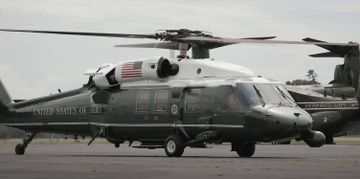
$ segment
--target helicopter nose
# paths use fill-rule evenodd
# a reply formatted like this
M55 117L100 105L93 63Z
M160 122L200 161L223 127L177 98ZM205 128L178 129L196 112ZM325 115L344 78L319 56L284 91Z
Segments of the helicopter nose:
M257 132L251 135L262 141L266 142L275 141L273 140L293 139L299 137L303 131L311 129L312 125L312 119L310 115L305 111L298 107L276 106L265 107L261 106L253 106L251 112L247 114L245 127L249 129L256 129ZM258 127L263 126L260 128Z
M300 108L296 107L287 107L283 106L281 107L276 107L268 108L267 110L267 114L270 125L273 126L278 129L280 128L281 129L295 131L302 131L306 130L311 129L312 125L312 119L310 115L305 111Z

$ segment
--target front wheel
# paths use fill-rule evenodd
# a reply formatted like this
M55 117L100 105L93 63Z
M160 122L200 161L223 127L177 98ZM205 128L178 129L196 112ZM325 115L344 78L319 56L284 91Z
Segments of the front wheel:
M282 145L286 145L291 144L291 141L281 141L283 142L278 142L278 144Z
M232 144L233 146L233 150L235 150L240 157L250 157L254 154L255 150L255 143L248 143L244 144Z
M22 144L17 144L15 148L15 151L16 155L24 155L25 151L25 146Z
M164 145L165 151L167 155L167 156L172 157L181 157L183 153L185 148L185 144L183 140L180 136L176 135L170 135L166 140Z

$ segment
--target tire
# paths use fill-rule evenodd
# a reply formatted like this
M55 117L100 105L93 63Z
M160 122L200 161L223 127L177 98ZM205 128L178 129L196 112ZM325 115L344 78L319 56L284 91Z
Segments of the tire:
M326 139L325 144L328 144L333 145L331 144L336 144L334 141L334 139L332 135L326 135Z
M17 144L15 148L15 151L16 155L24 155L25 151L25 146L22 144Z
M181 157L183 153L185 148L185 144L183 139L180 136L176 135L170 135L165 141L164 148L166 153L168 157Z
M283 145L287 145L291 144L291 141L284 141L282 142L278 142L278 144Z
M252 156L255 152L255 143L248 143L246 144L237 144L236 149L237 154L241 157L247 158Z

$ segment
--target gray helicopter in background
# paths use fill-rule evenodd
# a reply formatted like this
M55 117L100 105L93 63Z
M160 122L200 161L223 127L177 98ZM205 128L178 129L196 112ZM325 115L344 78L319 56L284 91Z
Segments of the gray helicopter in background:
M327 52L310 55L311 57L318 58L325 58L334 57L343 58L344 60L343 64L340 64L335 67L334 78L328 85L302 85L298 86L288 85L286 87L288 91L300 107L308 112L313 117L313 129L323 132L326 136L326 144L334 144L334 137L342 136L347 134L350 131L360 127L359 92L360 59L359 52L359 46L344 46L329 44L316 45L329 51ZM304 41L309 42L326 42L310 38L305 38ZM349 44L360 45L357 43L353 42L349 42ZM282 143L291 143L289 141Z

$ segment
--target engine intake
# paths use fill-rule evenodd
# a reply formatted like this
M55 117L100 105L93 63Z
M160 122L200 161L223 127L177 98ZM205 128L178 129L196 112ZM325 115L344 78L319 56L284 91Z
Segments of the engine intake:
M179 65L175 63L171 63L168 59L162 57L158 58L159 57L155 58L141 59L131 61L123 62L116 64L105 64L98 68L94 69L88 70L85 74L92 76L94 82L98 87L103 88L108 88L112 86L118 85L122 83L127 82L146 80L161 80L165 79L170 76L174 76L178 74L179 70Z
M174 63L175 64L170 64L169 60L161 57L158 63L157 74L159 78L165 78L169 76L173 76L177 74L179 71L179 67L178 65Z

